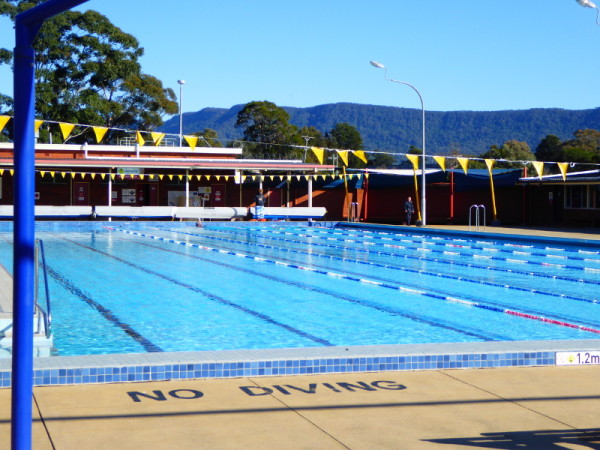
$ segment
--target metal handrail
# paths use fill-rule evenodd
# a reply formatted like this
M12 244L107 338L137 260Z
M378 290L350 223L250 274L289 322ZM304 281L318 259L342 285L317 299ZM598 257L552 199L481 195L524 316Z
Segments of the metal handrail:
M349 208L347 221L350 222L357 222L358 220L358 203L356 202L350 202L348 206Z
M469 213L469 231L471 231L471 227L472 221L471 222L473 209L475 209L475 225L476 231L479 231L480 220L480 209L482 210L483 218L483 229L485 232L486 222L486 209L484 205L477 205L475 204L470 206Z
M44 247L42 239L36 239L35 256L35 305L34 303L35 313L39 313L38 317L37 330L38 334L40 330L43 323L44 333L48 339L52 333L52 325L51 302L49 289ZM45 308L39 304L39 274L40 262L41 262L46 302Z

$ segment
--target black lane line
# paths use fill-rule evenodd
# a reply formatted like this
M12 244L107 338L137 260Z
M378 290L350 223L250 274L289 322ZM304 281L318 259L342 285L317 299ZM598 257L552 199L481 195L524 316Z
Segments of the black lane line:
M380 305L371 301L346 296L342 297L333 291L299 282L293 282L270 275L255 272L249 269L242 268L220 262L209 260L174 250L164 248L150 244L138 242L138 244L164 251L192 258L197 259L227 268L243 272L287 285L293 287L316 292L327 295L339 300L356 304L382 312L396 316L402 317L416 322L425 324L430 326L444 329L486 341L501 340L508 340L508 338L503 336L497 335L493 337L457 328L450 325L441 323L438 319L433 320L412 314L402 312L397 309Z
M208 292L165 275L151 270L102 251L62 237L64 240L81 247L98 253L102 255L116 260L131 267L149 274L163 279L172 283L201 294L210 300L229 306L260 319L268 323L282 328L290 332L325 346L332 346L335 345L326 340L308 333L286 324L278 321L264 314L230 301L226 299Z
M96 310L106 319L121 329L125 333L141 345L148 352L162 352L163 350L159 347L133 329L131 326L123 322L110 310L91 298L88 294L83 291L70 280L47 265L48 273L64 288Z
M600 281L588 282L584 280L570 277L562 277L546 275L541 275L535 272L520 271L513 269L503 269L490 266L477 265L473 263L464 263L436 258L397 254L386 252L352 248L353 251L378 256L388 256L420 261L428 261L448 265L507 273L506 272L530 276L547 278L579 283L600 284ZM519 291L531 292L558 298L588 303L597 304L597 300L579 297L567 294L548 291L536 290L518 285L507 285L497 282L489 282L484 278L468 278L448 273L448 278L455 279L475 284L484 284ZM399 266L381 263L374 261L365 261L354 258L316 253L312 253L312 255L372 266L421 274L421 270L410 267ZM214 236L183 232L179 233L203 238L227 242L240 243L247 245L255 245L262 248L283 250L290 253L305 254L308 252L300 250L268 244L253 244L249 242ZM317 243L313 243L310 245L342 250L346 248L337 245ZM262 238L279 241L298 243L303 241L294 241L284 238L268 236L261 236ZM428 272L429 275L438 276L435 272Z
M530 307L524 312L562 321L569 320L588 327L598 327L600 324L566 314L560 316L553 312L538 310ZM477 283L483 286L488 285L492 287L502 289L506 288L529 293L554 296L566 300L573 300L582 301L592 304L597 304L595 302L570 296L562 296L542 291L536 291L510 286L496 285L492 285L488 283ZM414 269L399 268L395 266L382 265L384 269L400 270L419 275L426 275L441 278L446 278L445 276L431 272L424 272ZM313 253L310 255L352 263L374 265L363 261L330 256L318 253ZM290 250L284 247L280 247L259 245L260 247L283 251L294 254L306 254L307 252L296 250ZM503 309L510 309L514 307L490 300L485 300L485 303ZM444 297L452 297L456 294L453 292L436 288L435 292L440 294ZM391 283L396 285L396 280L374 276L373 279L387 284ZM403 286L409 287L418 290L428 289L420 285L403 282ZM481 303L481 299L472 296L462 295L461 298L477 303ZM247 245L252 245L241 241L235 241L231 239L215 238L222 241L232 243L239 243ZM343 273L361 278L363 274L346 270ZM279 257L278 259L284 262L298 264L295 260ZM310 267L329 270L328 266L313 264ZM461 276L459 281L474 282L468 278ZM196 234L183 232L186 234L201 238L205 236ZM219 248L229 250L233 250L222 244ZM253 253L247 250L247 253L261 256L261 253ZM448 277L452 279L457 279L459 278Z
M86 293L79 288L70 280L53 269L48 265L46 265L49 275L64 288L96 310L107 320L118 327L125 333L137 342L148 352L163 352L162 349L140 334L129 325L123 322L109 309L94 300Z

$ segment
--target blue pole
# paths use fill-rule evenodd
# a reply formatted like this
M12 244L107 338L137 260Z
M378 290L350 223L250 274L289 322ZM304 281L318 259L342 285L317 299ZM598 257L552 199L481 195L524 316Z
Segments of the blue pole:
M14 54L14 165L15 169L14 186L14 250L13 257L14 269L13 292L13 337L11 427L11 440L13 449L31 449L32 445L31 433L33 384L33 325L35 273L34 266L35 225L34 203L35 183L35 145L34 138L35 100L35 75L33 41L40 27L46 19L88 0L50 0L18 15L15 21L16 44Z

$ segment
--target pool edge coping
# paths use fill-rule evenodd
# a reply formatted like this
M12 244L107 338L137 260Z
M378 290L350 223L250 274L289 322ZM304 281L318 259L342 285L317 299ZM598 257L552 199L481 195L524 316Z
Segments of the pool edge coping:
M209 378L227 378L347 373L507 367L528 366L556 366L556 352L569 352L600 351L600 340L571 340L549 341L506 341L421 344L312 347L281 349L228 350L216 351L143 353L96 355L40 357L34 359L34 386L83 384L93 384ZM12 358L0 359L0 388L10 387Z

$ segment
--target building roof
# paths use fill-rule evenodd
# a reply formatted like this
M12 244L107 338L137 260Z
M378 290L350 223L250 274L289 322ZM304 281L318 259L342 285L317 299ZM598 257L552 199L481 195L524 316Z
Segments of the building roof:
M269 160L237 159L241 154L241 148L228 148L198 147L194 149L187 147L154 147L99 145L36 144L35 155L35 162L36 168L80 168L84 167L95 168L133 167L140 168L195 170L242 170L307 172L333 171L334 165L309 164L299 160ZM0 143L0 167L9 168L14 166L13 143Z
M564 178L562 174L555 174L532 177L526 177L518 179L520 184L534 184L538 185L542 184L547 185L582 184L600 184L600 169L595 170L585 171L580 172L566 173Z

